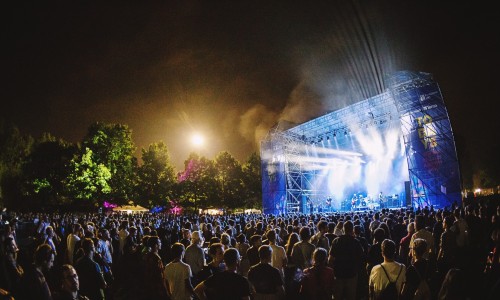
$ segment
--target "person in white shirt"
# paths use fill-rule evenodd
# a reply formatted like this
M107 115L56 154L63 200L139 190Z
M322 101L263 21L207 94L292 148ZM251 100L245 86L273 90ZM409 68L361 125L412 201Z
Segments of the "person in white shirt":
M47 226L45 232L46 237L44 242L49 245L52 249L54 253L55 256L57 257L56 245L54 241L54 239L58 240L58 238L55 234L54 230L52 226Z
M469 244L469 230L468 225L464 218L462 218L461 214L461 210L458 208L454 210L454 214L455 220L452 230L454 231L457 236L456 241L457 239L457 245L459 248L463 248L465 246Z
M269 230L266 235L267 238L269 242L269 245L272 249L271 266L279 270L282 279L284 279L284 267L286 266L287 262L287 258L285 249L283 247L276 244L276 231L274 230Z
M434 239L433 234L425 229L425 219L423 215L417 215L414 220L415 228L415 232L412 236L410 242L410 249L414 249L415 240L419 238L426 240L427 244L427 249L424 254L422 258L428 259L435 256ZM410 251L410 255L413 253Z
M392 240L386 239L382 242L381 249L384 262L373 267L370 274L369 281L369 285L370 299L376 299L390 282L395 282L397 288L398 294L401 294L403 284L406 280L406 268L404 264L401 264L395 261L396 248L395 244Z
M48 217L47 215L43 215L42 218L39 223L37 229L37 233L45 238L46 229L50 224L49 220L48 222Z
M184 260L190 267L194 276L200 271L201 271L205 264L205 255L203 250L201 247L204 241L201 231L194 231L191 235L191 243L186 249L185 253Z
M129 231L128 230L129 224L127 220L123 221L120 227L119 234L118 232L119 240L119 253L122 254L123 254L123 249L125 245L125 242L126 240L129 235Z
M82 231L82 228L80 224L74 224L73 227L73 233L69 234L67 238L67 256L69 264L73 265L73 257L76 243L81 240L80 235Z
M167 282L167 289L170 296L172 300L192 300L193 290L190 279L192 275L190 266L182 261L185 251L184 245L180 243L176 243L172 245L171 252L174 258L173 261L166 265L164 271L164 276Z

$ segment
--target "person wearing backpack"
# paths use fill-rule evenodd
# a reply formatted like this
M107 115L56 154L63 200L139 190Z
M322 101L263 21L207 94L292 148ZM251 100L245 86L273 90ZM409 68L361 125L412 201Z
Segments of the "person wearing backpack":
M395 243L391 240L385 239L381 245L384 262L378 265L374 266L370 273L369 284L370 299L382 299L386 300L395 299L399 299L400 297L403 284L406 280L406 268L404 264L401 264L395 261L396 247Z
M432 293L429 284L429 276L435 271L428 259L424 259L423 256L427 249L427 242L423 239L415 239L412 256L416 259L408 268L406 274L406 281L403 286L402 294L402 298L406 300L430 300L432 297Z

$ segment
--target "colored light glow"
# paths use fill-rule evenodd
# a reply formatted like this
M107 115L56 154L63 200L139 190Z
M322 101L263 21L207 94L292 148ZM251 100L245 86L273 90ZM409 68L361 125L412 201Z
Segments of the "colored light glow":
M111 203L105 201L103 204L104 207L107 208L114 208L118 206L118 205Z
M169 213L172 214L177 215L182 214L183 210L184 209L180 206L174 201L170 201L170 204L171 208L169 209Z

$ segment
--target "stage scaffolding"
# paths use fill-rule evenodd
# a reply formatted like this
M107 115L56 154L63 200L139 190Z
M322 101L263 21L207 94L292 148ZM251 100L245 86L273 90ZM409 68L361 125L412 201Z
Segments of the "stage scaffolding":
M450 120L438 85L429 73L403 71L396 73L390 80L390 92L395 100L400 114L401 125L404 141L412 190L411 199L414 206L428 206L432 205L442 207L461 202L461 184L458 160Z
M328 196L325 191L314 186L311 182L324 174L319 171L326 160L319 154L311 161L304 163L304 157L310 156L312 147L325 147L325 141L335 139L337 150L361 151L357 136L374 129L382 133L394 128L402 132L405 155L407 160L410 183L410 191L404 191L406 199L400 206L416 206L431 205L442 207L454 202L460 201L460 180L458 170L458 164L450 122L438 87L428 73L404 72L397 73L388 79L389 87L386 92L298 125L282 122L269 131L268 135L261 143L263 202L264 212L273 214L306 212L306 200L322 199Z
M269 199L264 204L264 211L275 213L292 213L306 211L305 204L308 199L315 202L325 199L329 196L325 191L314 186L311 181L323 175L319 170L325 162L308 162L308 166L304 167L303 157L311 155L311 148L320 147L328 139L335 139L338 149L343 150L356 151L360 147L354 138L356 134L364 132L369 129L375 127L379 130L384 130L395 127L399 127L398 112L391 98L385 93L333 112L296 126L289 123L283 122L278 124L270 130L267 136L261 143L261 149L263 185L263 197Z
M311 196L316 192L306 187L311 186L308 182L309 175L307 171L303 170L302 166L299 162L300 156L302 155L300 149L303 144L301 137L289 131L279 131L275 130L272 134L272 141L282 148L280 150L281 155L277 159L284 164L284 168L286 191L284 205L284 211L290 213L300 212L300 207L303 197ZM278 209L281 208L278 204Z

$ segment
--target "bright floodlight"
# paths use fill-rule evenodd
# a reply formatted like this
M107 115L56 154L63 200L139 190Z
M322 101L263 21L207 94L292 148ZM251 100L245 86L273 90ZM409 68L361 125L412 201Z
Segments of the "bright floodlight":
M192 138L192 142L194 145L199 146L203 145L204 141L203 135L202 137L200 134L194 134Z

